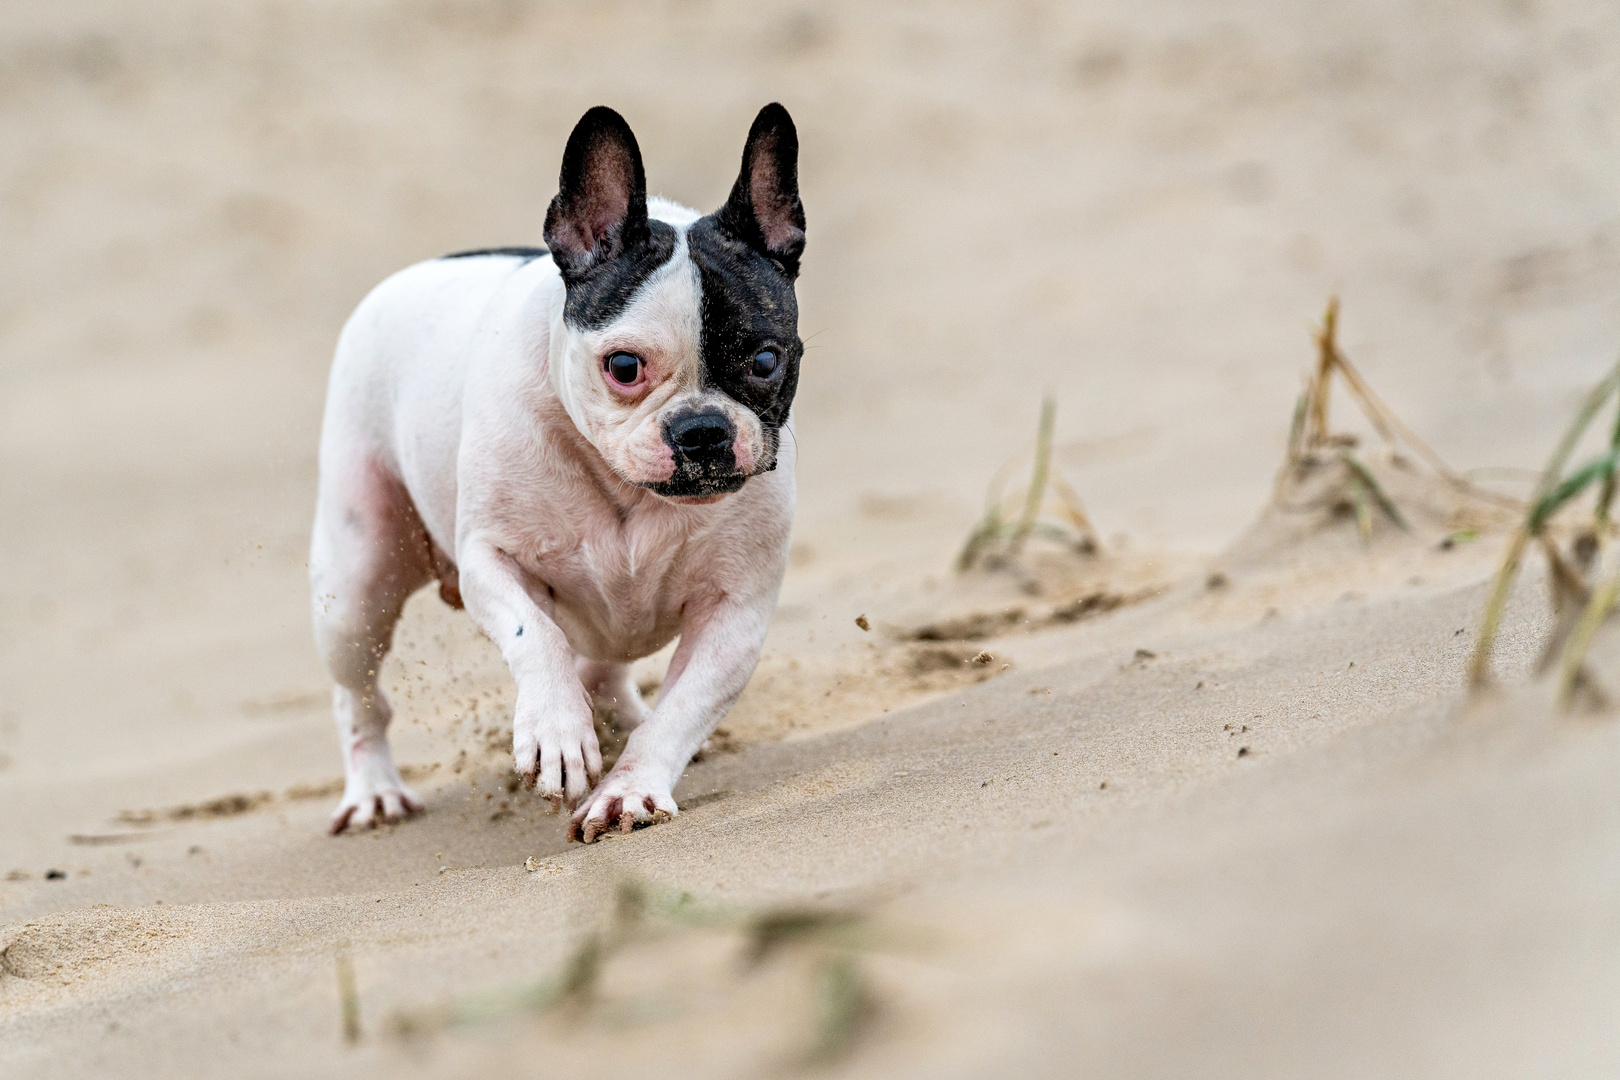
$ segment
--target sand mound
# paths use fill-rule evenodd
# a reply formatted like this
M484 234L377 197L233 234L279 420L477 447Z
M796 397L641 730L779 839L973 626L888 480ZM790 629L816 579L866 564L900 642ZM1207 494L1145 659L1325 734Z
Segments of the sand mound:
M1552 630L1545 559L1532 552L1501 624L1491 694L1467 697L1468 661L1505 530L1404 437L1419 429L1457 467L1538 465L1620 340L1620 206L1613 165L1620 57L1594 3L1142 4L536 4L489 0L323 1L11 4L0 39L0 220L16 256L0 266L0 855L0 1075L31 1080L645 1075L922 1077L1467 1078L1618 1076L1620 729L1609 707L1560 712L1535 668ZM609 103L635 126L652 188L700 208L723 201L748 120L770 99L794 111L811 236L799 293L806 361L795 407L799 497L789 569L759 671L709 750L684 775L674 822L582 849L531 792L510 790L511 677L497 650L429 591L411 601L384 670L399 754L428 811L401 826L327 837L339 752L308 619L307 556L321 406L335 336L358 299L392 271L447 251L536 240L565 138L584 107ZM787 943L757 963L753 930L617 916L623 882L656 884L732 912L857 910L916 939ZM1264 510L1288 426L1305 316L1334 288L1354 299L1347 366L1328 332L1291 453L1320 459ZM515 1013L398 1038L393 1020L538 989ZM952 573L976 530L1002 564L995 573ZM1620 668L1607 625L1590 653L1598 675ZM1361 443L1328 429L1327 374L1336 406ZM667 655L636 669L654 695Z
M160 954L180 946L198 928L195 916L158 907L134 910L98 905L89 908L53 913L35 921L0 930L0 999L58 999L90 985L114 983L149 968Z

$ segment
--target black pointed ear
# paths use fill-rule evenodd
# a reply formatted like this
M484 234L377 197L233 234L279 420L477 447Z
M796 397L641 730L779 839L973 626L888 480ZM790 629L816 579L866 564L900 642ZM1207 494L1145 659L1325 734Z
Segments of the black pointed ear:
M762 109L753 123L744 149L740 174L724 207L715 216L730 233L777 263L789 277L796 277L805 243L805 218L797 183L798 140L794 124L785 107L773 102Z
M600 265L647 241L648 233L645 174L637 141L623 117L610 108L600 106L590 109L576 125L566 145L559 180L559 192L551 202L545 219L544 238L566 283L571 285Z

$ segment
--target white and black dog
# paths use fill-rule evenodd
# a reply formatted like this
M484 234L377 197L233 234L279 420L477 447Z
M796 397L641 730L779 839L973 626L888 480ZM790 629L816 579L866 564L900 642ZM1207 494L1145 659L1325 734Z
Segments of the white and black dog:
M543 229L547 247L471 251L419 264L388 278L358 306L339 338L324 417L310 570L317 644L335 679L334 706L347 778L331 831L396 820L423 807L396 770L387 737L390 710L377 678L405 599L436 576L444 600L467 611L502 651L517 685L513 742L517 771L542 795L573 810L569 836L586 841L677 815L672 790L687 764L738 697L756 666L784 573L795 494L790 412L802 354L794 286L805 241L805 220L797 189L797 134L787 110L774 103L761 110L748 135L739 176L723 208L708 216L647 196L640 150L624 118L607 107L589 110L571 134ZM641 702L628 665L680 638L654 709ZM620 726L633 728L618 763L604 779L592 700L612 705Z

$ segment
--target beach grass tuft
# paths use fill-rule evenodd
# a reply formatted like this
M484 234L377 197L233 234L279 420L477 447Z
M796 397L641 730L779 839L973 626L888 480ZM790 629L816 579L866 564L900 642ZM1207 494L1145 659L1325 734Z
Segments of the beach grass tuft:
M1610 516L1620 462L1620 367L1620 363L1586 396L1541 473L1522 524L1514 531L1493 582L1482 616L1469 671L1470 684L1478 690L1491 682L1491 662L1500 624L1527 549L1533 539L1542 545L1554 575L1554 595L1560 602L1580 601L1583 610L1561 642L1552 642L1558 658L1557 701L1567 710L1582 679L1586 655L1597 629L1612 612L1620 591L1620 567L1612 569L1597 588L1588 588L1567 568L1548 532L1555 515L1586 492L1596 487L1596 498L1590 523L1576 540L1576 549L1588 565L1595 565L1602 541L1614 532ZM1576 447L1602 409L1613 401L1617 410L1606 450L1593 459L1573 469L1565 469Z
M1288 509L1309 509L1324 505L1320 499L1295 507L1286 499L1291 488L1324 467L1339 467L1341 479L1333 488L1335 505L1352 510L1363 546L1371 544L1376 518L1380 515L1402 532L1412 532L1411 523L1362 455L1356 453L1357 436L1332 430L1331 403L1335 381L1340 381L1383 443L1386 455L1398 460L1403 451L1421 461L1446 484L1473 497L1518 508L1519 501L1480 486L1450 466L1383 401L1344 352L1338 341L1340 305L1337 296L1330 298L1315 334L1316 356L1293 410L1284 464L1277 477L1273 502Z
M853 910L794 907L754 909L717 904L685 891L627 879L616 889L613 913L607 926L587 934L556 970L528 984L459 997L441 1007L395 1015L391 1027L397 1038L416 1039L450 1029L471 1027L570 1007L581 1011L594 1008L603 969L614 954L635 943L666 933L698 929L729 931L741 939L743 968L752 969L767 963L788 947L797 947L809 958L810 997L814 1010L811 1032L798 1060L805 1066L820 1066L843 1058L852 1047L863 1020L873 1011L875 1000L861 965L860 954L877 944L862 913Z
M1009 492L1011 477L1024 453L1013 456L996 471L988 488L984 514L970 534L955 563L959 573L976 567L997 568L1009 566L1021 555L1030 538L1046 539L1082 554L1094 554L1101 550L1097 534L1075 489L1052 467L1052 450L1056 411L1056 401L1049 393L1043 397L1033 452L1033 460L1028 484Z

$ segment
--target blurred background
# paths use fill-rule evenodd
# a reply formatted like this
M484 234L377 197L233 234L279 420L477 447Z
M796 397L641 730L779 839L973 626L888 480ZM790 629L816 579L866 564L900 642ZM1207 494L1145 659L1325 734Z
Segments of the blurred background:
M239 703L325 682L308 641L304 572L323 384L336 331L366 290L398 267L454 249L535 242L568 130L589 105L613 105L638 133L653 191L706 210L718 206L733 179L749 119L765 101L782 100L798 122L810 240L800 289L808 356L797 406L801 494L790 599L844 577L936 573L949 565L996 465L1030 439L1042 391L1058 398L1058 458L1106 535L1182 551L1215 551L1250 521L1269 488L1324 300L1344 296L1343 346L1397 410L1458 467L1536 465L1579 391L1612 361L1620 336L1620 48L1613 6L1560 0L815 4L373 0L129 4L65 0L7 7L0 28L0 562L0 779L20 801L48 798L67 771L86 784L121 775L134 758L199 761L258 739Z
M1614 727L1520 725L1525 744L1454 784L1441 745L1493 548L1472 545L1470 578L1423 583L1405 561L1443 561L1430 537L1369 560L1349 528L1287 587L1204 589L1204 569L1266 505L1326 300L1342 297L1340 344L1388 404L1455 466L1523 480L1620 346L1620 9L1610 0L1131 0L800 4L702 0L153 0L11 2L0 14L0 930L46 919L0 969L11 1058L78 1074L128 1016L125 1064L177 1076L217 1052L268 1070L288 1055L340 1061L331 944L355 935L366 1018L560 965L624 867L752 904L891 890L971 864L992 884L1017 856L1054 879L935 901L963 934L931 1028L870 1066L880 1076L973 1041L1057 1069L1053 1047L1136 1077L1224 1046L1231 1075L1334 1074L1487 1075L1560 1047L1613 1059ZM791 566L765 664L729 722L752 751L691 768L712 806L628 840L570 850L533 800L491 801L508 779L510 679L468 621L424 595L408 611L387 679L401 682L400 758L433 780L423 821L338 842L321 835L338 769L326 678L310 641L305 563L326 372L339 326L370 287L402 266L458 249L537 242L568 131L590 105L614 106L638 134L652 191L708 211L729 191L751 118L774 99L797 120L809 241L799 288L807 356L796 405L800 496ZM1044 392L1057 401L1054 461L1085 501L1110 553L1143 559L1191 600L994 644L1015 666L967 704L901 646L855 628L879 591L925 593L948 575L998 465L1030 443ZM1517 678L1533 660L1542 594L1526 588L1504 651ZM930 693L927 705L836 739L782 741L871 719ZM1350 590L1355 574L1406 591L1382 606ZM1322 793L1369 777L1350 813ZM1315 757L1285 754L1361 724ZM25 961L61 980L13 981Z

